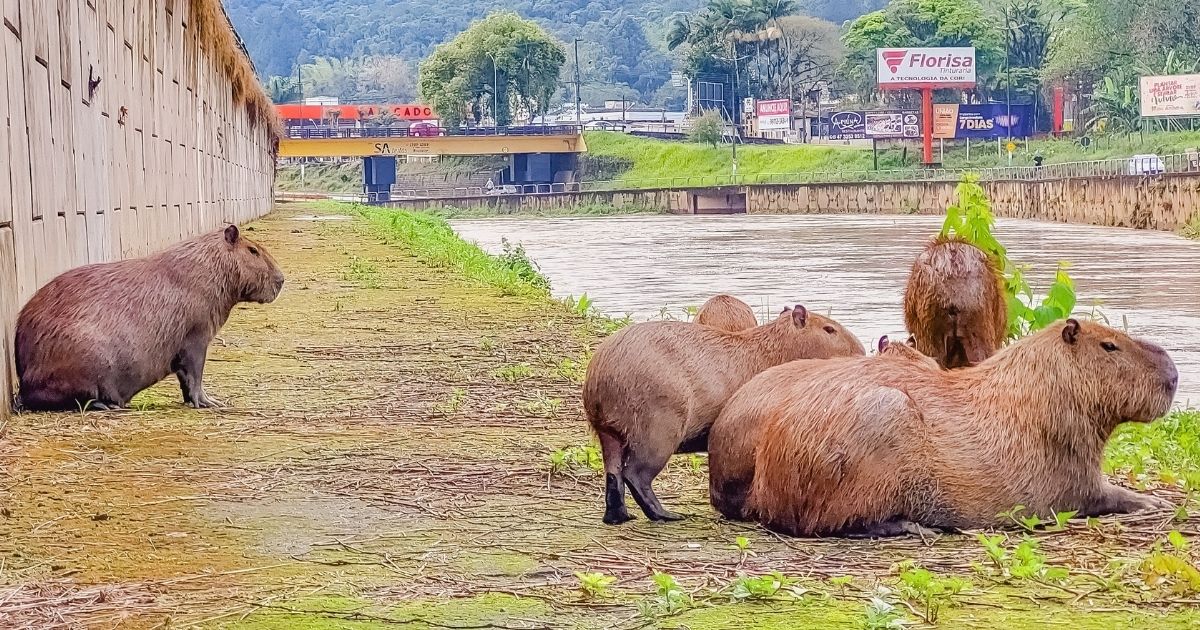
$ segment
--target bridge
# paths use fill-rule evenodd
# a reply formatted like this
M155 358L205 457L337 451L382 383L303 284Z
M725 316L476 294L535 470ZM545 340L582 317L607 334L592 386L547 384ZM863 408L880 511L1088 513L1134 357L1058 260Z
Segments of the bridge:
M499 155L509 156L509 162L498 184L543 185L573 181L578 167L577 155L587 150L580 127L572 125L541 125L450 129L419 123L406 127L357 128L291 127L279 143L279 158L321 158L338 157L363 159L363 184L366 197L372 201L385 202L390 200L392 186L396 181L396 155L452 155L456 156Z
M279 158L364 157L406 155L453 155L457 156L531 154L564 154L586 152L586 145L579 128L572 125L453 129L429 126L333 129L292 127L279 142Z

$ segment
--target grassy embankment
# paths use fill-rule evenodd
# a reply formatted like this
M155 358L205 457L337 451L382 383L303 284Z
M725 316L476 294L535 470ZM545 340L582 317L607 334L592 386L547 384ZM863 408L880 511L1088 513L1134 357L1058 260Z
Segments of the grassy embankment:
M177 385L166 382L139 396L129 412L19 415L5 429L0 444L8 478L0 496L0 627L94 626L274 629L457 628L892 628L903 622L948 628L1041 628L1195 627L1200 586L1196 491L1200 486L1200 414L1182 411L1151 425L1123 427L1105 459L1118 481L1172 498L1179 512L1041 524L1024 519L1011 530L923 540L866 541L789 539L715 517L706 502L705 457L679 456L655 484L666 503L692 517L680 523L601 525L603 480L578 402L578 388L592 348L615 323L555 302L523 256L491 257L463 241L436 217L330 203L288 205L247 229L273 252L290 279L276 304L239 308L214 344L206 377L209 391L232 402L230 409L195 412L179 406ZM311 214L344 216L344 220L300 221Z

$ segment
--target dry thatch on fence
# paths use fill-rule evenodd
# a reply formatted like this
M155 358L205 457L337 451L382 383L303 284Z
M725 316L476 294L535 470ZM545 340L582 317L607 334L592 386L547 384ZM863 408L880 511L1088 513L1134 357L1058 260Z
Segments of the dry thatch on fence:
M254 68L246 49L224 9L221 0L190 0L201 40L210 46L215 60L219 60L233 84L232 95L235 102L246 107L251 123L265 122L276 138L282 135L282 127L271 101L259 82Z

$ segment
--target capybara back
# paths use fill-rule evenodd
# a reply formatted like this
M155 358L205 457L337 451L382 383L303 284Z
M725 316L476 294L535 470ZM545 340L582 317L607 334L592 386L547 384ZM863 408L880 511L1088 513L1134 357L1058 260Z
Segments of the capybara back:
M697 313L695 322L699 324L713 327L731 332L735 332L755 327L758 323L753 311L749 305L735 297L725 294L720 294L708 299L701 307Z
M914 261L907 284L904 299L905 322L908 329L915 336L917 350L934 358L944 367L950 369L976 364L990 356L1003 344L1007 330L1007 310L1001 273L982 250L960 239L943 237L933 240Z

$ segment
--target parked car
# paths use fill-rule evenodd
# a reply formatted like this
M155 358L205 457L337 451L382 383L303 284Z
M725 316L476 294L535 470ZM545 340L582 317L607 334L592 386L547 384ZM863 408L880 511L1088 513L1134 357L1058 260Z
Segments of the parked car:
M1166 172L1165 163L1160 157L1154 154L1140 154L1130 158L1128 162L1128 175L1160 175Z
M441 134L439 127L431 123L425 122L416 122L409 126L408 130L410 136L421 137L435 137Z

